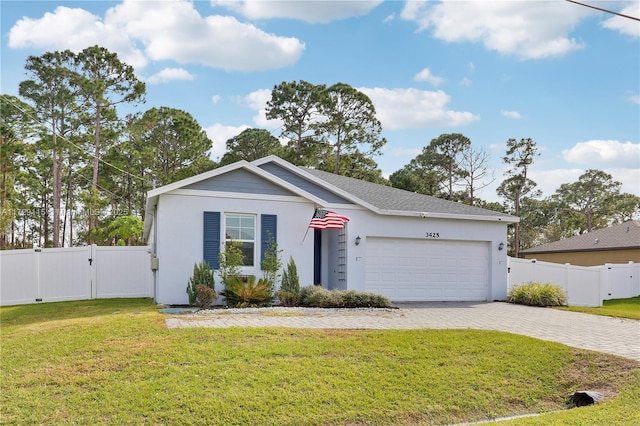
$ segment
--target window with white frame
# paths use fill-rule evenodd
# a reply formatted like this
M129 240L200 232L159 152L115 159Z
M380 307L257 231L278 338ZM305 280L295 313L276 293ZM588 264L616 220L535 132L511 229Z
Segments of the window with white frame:
M255 243L256 235L255 231L256 223L256 219L255 215L239 214L225 214L225 245L227 246L233 242L238 244L244 256L244 266L255 266Z

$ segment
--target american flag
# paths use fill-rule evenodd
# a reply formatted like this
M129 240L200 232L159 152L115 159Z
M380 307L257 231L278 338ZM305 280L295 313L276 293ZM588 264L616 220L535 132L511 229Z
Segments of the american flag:
M350 219L330 211L323 209L316 209L314 214L309 225L309 228L320 229L339 229L344 228L345 223Z

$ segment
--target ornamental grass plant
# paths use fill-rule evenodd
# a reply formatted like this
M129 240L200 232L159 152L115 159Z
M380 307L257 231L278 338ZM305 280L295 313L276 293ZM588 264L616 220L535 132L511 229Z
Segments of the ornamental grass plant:
M552 306L562 306L567 304L567 296L565 291L559 286L549 283L542 284L540 283L530 282L512 288L507 295L507 301L511 303L533 306L547 307Z
M356 290L329 290L325 289L320 286L307 286L302 289L300 294L301 298L300 305L309 307L332 308L391 308L391 302L384 296L372 293L355 291Z

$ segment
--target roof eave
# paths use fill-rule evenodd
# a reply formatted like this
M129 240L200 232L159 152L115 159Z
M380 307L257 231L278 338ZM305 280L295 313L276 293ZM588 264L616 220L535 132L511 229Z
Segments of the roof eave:
M448 219L483 221L487 221L511 223L516 223L520 221L519 217L509 216L493 216L447 213L425 212L410 211L388 210L382 210L378 213L385 215L403 216L427 218Z
M152 223L155 219L155 215L151 214L152 209L154 210L157 203L158 195L151 197L148 194L145 209L144 223L143 234L143 240L148 241L149 239Z

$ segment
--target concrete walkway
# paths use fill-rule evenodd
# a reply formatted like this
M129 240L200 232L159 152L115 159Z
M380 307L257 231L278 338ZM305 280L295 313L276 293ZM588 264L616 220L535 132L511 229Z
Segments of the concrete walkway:
M166 319L167 328L200 327L278 327L334 329L481 329L509 332L561 343L574 347L612 354L640 361L640 321L585 314L546 308L529 307L504 303L434 302L430 303L397 303L398 309L335 309L287 308L233 309L202 311L192 315L181 315Z

